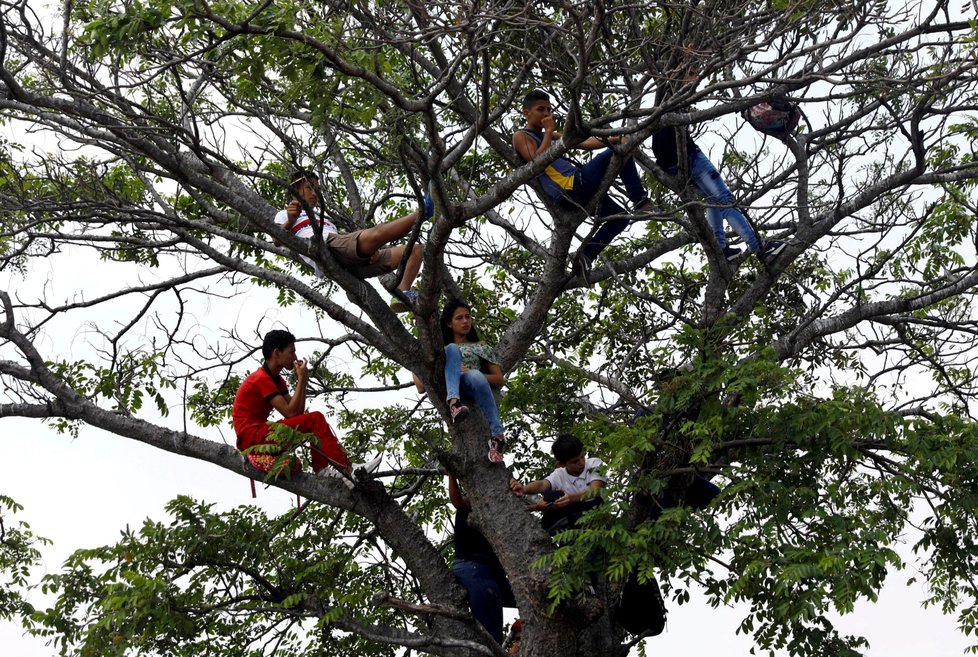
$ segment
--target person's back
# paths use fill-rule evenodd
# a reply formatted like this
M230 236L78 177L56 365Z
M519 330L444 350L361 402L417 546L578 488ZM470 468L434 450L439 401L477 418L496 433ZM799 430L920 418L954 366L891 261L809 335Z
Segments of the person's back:
M505 573L490 544L480 532L469 524L471 505L469 499L463 494L455 477L448 474L449 499L456 510L453 539L455 557L452 567L453 574L468 594L468 603L473 615L497 642L501 644L503 637L503 606L515 606L511 588Z
M676 127L672 126L658 129L652 136L652 151L658 165L668 171L678 166L680 150ZM692 154L700 151L699 147L687 132L685 136L685 154L688 158Z
M285 382L279 374L272 374L263 363L259 368L243 380L235 396L232 408L232 422L237 438L238 449L244 449L260 442L268 432L267 421L275 407L269 401L274 394L287 394L288 390Z

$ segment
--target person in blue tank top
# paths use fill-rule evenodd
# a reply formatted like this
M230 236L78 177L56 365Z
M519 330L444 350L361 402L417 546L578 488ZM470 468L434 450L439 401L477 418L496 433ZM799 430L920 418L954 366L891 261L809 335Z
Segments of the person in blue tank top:
M593 158L580 167L563 158L556 158L539 177L542 187L554 203L570 208L588 205L594 198L614 154L609 147ZM513 146L523 159L529 162L561 138L561 133L555 130L550 95L541 90L533 90L524 97L522 108L527 124L513 136ZM574 258L573 271L587 282L591 267L596 257L620 233L630 224L630 215L605 192L598 202L596 210L598 218L619 217L602 223ZM649 203L648 195L641 182L634 160L628 157L618 173L635 213L646 209ZM610 143L622 143L621 136L602 139L591 137L576 145L577 149L594 150L607 147Z

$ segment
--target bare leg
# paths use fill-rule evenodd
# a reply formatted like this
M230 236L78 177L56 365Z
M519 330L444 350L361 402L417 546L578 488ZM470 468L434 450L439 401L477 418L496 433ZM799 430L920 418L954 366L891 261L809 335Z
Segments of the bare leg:
M415 244L409 257L405 265L404 273L402 278L398 285L398 289L405 291L410 288L421 268L423 255L422 249L419 244ZM391 248L391 260L390 264L392 269L396 270L403 256L405 246L399 246Z
M361 257L370 258L379 250L388 244L404 237L411 231L420 216L417 211L400 218L377 226L361 230L357 240L357 252Z

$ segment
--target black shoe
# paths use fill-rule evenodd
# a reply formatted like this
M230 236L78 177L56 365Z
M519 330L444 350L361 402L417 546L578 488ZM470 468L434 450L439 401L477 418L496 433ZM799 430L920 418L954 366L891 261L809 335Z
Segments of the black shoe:
M645 198L645 199L636 203L631 213L633 215L642 214L651 209L652 205L650 198Z
M734 247L726 246L722 250L725 258L728 263L733 263L738 260L743 253L744 252L740 249Z
M593 262L583 252L579 252L574 257L571 272L573 276L580 277L587 286L591 286L591 274Z
M761 260L765 265L769 265L773 264L782 251L788 246L784 242L776 241L767 241L761 255Z

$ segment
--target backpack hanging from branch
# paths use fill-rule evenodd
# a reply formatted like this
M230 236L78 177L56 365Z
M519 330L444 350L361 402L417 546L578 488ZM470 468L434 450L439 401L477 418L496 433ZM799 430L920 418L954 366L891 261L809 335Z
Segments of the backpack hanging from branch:
M795 132L803 114L798 104L783 98L779 98L758 103L742 111L741 116L747 123L760 132L771 136L784 142Z

